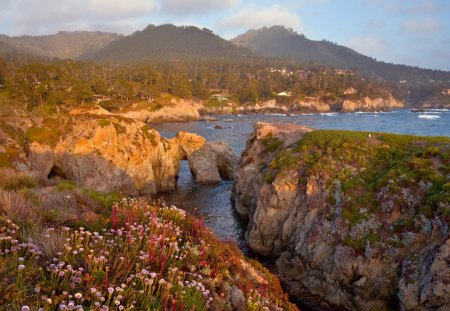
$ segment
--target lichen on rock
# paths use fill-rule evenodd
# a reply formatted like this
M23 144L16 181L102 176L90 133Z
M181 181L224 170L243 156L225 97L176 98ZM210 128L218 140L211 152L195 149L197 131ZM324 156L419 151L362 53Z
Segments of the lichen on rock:
M257 123L237 166L233 196L237 212L249 221L245 236L248 246L257 253L276 259L276 271L291 295L312 305L320 306L328 310L388 310L400 308L404 310L445 310L450 307L448 299L450 263L448 250L450 214L450 188L448 181L450 162L450 139L443 137L428 137L343 131L316 131L298 126Z

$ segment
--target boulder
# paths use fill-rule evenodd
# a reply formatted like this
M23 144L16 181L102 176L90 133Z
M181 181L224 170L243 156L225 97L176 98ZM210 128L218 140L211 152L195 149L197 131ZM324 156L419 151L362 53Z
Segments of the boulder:
M117 113L121 116L141 121L142 122L177 122L197 120L201 119L200 111L204 106L199 102L192 101L186 100L175 100L174 98L171 102L161 106L160 108L155 110L143 109L133 109L129 111L122 113Z
M231 146L223 142L209 142L204 144L201 148L187 155L188 162L192 173L195 177L197 183L212 183L219 182L223 179L227 179L229 180L233 179L233 171L237 161L238 157L231 147Z

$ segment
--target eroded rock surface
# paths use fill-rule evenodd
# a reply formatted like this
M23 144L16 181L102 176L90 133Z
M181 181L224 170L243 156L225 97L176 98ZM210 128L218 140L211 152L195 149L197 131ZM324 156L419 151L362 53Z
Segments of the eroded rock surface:
M449 293L450 267L449 220L446 212L450 205L450 187L444 166L449 165L450 143L448 139L435 140L420 137L416 139L386 134L373 134L342 131L319 131L287 125L257 123L238 164L235 176L234 202L238 213L249 220L245 236L248 246L255 252L276 259L276 271L291 295L309 304L331 310L450 310Z
M166 139L160 136L158 132L141 122L115 115L84 113L80 110L72 114L65 124L64 132L58 137L52 145L33 141L29 143L28 152L28 168L41 178L46 178L50 175L55 175L72 180L80 187L106 192L115 191L120 191L124 193L156 193L160 191L169 191L174 190L179 169L179 160L188 160L199 182L217 182L224 178L230 178L237 157L230 147L224 143L207 143L203 137L191 133L181 132L171 139ZM204 162L209 165L208 169L204 166Z

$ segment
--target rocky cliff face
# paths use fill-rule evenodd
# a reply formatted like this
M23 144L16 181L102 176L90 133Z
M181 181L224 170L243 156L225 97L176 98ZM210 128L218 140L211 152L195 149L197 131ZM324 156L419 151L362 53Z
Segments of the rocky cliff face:
M206 142L204 138L191 133L181 132L171 139L162 138L157 131L138 121L115 115L79 110L72 113L70 117L58 120L52 119L36 122L25 130L28 141L25 145L26 154L20 162L13 161L14 166L22 170L29 170L42 179L56 175L74 181L79 187L97 190L102 192L119 191L132 194L141 193L146 194L174 190L178 173L180 160L188 160L193 171L199 169L201 173L196 174L198 182L206 183L219 181L223 178L232 178L233 169L237 156L229 145L217 142ZM206 168L200 163L207 163ZM207 155L203 150L209 150Z
M245 237L248 245L253 251L276 259L276 270L289 292L299 300L331 310L450 310L450 260L449 245L450 185L449 181L450 139L335 131L318 131L293 125L281 125L257 123L238 164L235 178L234 201L239 214L249 219Z
M215 106L210 106L203 101L185 100L177 100L173 99L165 104L158 104L155 102L146 102L136 103L112 113L100 108L91 109L87 111L91 114L104 115L116 115L144 122L180 122L185 121L200 120L204 114L253 114L276 113L296 114L307 113L345 112L364 111L386 111L404 108L404 103L391 96L384 98L378 98L372 99L367 97L357 100L342 100L334 102L326 102L313 98L302 100L292 100L287 103L281 103L274 99L254 104L248 104L240 105L231 101ZM86 110L79 109L73 113L85 113Z

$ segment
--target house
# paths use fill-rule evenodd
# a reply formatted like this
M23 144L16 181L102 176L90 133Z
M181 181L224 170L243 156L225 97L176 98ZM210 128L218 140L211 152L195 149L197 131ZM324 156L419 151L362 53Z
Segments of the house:
M441 94L446 95L450 95L450 89L444 89L441 93Z
M407 80L400 80L399 83L402 84L406 84L407 82Z
M277 94L277 96L291 97L292 95L292 93L288 91L284 91Z
M212 99L219 101L225 101L229 99L221 94L214 94L210 97L212 97Z
M351 70L339 69L335 69L334 72L339 75L354 75L355 73L355 71Z
M358 93L358 90L352 87L347 88L344 92L344 95L350 95Z
M111 97L106 95L100 94L95 94L94 97L94 99L98 102L109 100L111 100Z

